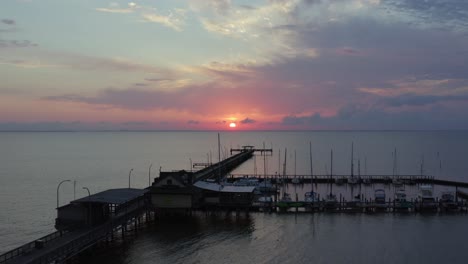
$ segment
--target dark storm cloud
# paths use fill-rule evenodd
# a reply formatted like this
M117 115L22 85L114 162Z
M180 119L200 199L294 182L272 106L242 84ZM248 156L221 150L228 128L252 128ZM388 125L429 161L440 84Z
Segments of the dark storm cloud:
M351 115L345 114L339 114L335 116L325 117L317 113L309 116L288 116L284 117L281 124L288 127L307 129L331 129L378 130L393 130L397 129L408 130L432 130L461 129L468 129L468 116L462 113L457 112L444 108L435 107L423 112L410 112L408 111L396 113L389 113L377 108L368 109L356 107L350 107L354 109ZM348 110L344 110L346 113Z
M443 96L431 95L422 95L408 94L404 94L399 96L390 98L386 98L382 100L386 105L394 107L407 106L421 106L428 105L440 102L453 101L468 101L468 95L447 95Z
M247 117L247 118L244 119L239 122L242 124L251 124L256 123L256 120L251 119Z

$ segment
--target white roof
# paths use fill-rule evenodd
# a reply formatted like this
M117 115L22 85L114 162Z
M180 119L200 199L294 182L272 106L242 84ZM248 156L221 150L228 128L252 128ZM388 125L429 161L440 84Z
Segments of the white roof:
M242 193L252 193L256 187L252 186L240 186L224 185L216 183L209 182L203 181L199 181L194 184L195 187L197 187L201 189L213 191L218 192Z

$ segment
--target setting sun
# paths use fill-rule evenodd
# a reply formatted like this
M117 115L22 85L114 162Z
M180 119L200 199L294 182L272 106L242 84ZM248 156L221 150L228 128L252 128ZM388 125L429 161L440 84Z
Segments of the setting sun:
M230 129L231 128L235 128L237 126L236 123L232 122L229 124Z

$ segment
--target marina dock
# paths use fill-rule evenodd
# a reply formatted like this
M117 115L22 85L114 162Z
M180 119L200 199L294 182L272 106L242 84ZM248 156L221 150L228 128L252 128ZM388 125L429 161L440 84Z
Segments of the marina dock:
M409 200L404 204L399 203L392 197L379 202L375 199L362 197L348 201L340 195L336 202L330 205L322 196L313 202L300 199L297 195L288 201L279 201L281 185L292 184L293 178L299 178L302 184L322 184L339 185L348 184L349 175L263 175L258 179L260 183L270 181L274 186L274 190L262 195L274 197L271 201L260 202L255 186L235 184L240 179L256 178L251 175L237 174L228 174L238 166L250 159L257 152L265 156L273 150L268 149L258 149L248 146L241 149L232 149L231 153L237 154L213 164L207 164L199 171L177 171L161 172L149 188L141 189L133 189L129 188L111 189L72 201L68 204L57 208L56 232L43 237L0 255L0 264L21 263L62 263L103 241L110 241L119 235L123 240L129 232L137 232L140 225L158 217L169 214L189 214L196 212L245 211L243 212L258 211L284 213L345 212L413 212L426 211L421 201ZM404 185L434 184L464 188L468 188L468 183L442 180L427 175L360 175L358 181L352 184L360 185L383 184L394 184L395 180ZM464 212L468 211L467 194L461 191L456 191L457 198L454 207L442 207L441 201L437 199L434 212L442 213L449 209L453 212Z

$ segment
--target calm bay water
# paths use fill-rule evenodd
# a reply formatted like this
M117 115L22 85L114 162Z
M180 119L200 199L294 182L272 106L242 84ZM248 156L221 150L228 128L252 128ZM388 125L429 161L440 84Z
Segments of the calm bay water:
M465 263L468 253L462 251L468 229L466 225L467 215L331 214L316 214L282 215L253 213L248 216L207 217L203 215L177 222L160 222L130 242L116 243L113 248L100 251L94 258L84 260L97 263L104 258L116 263L152 263L155 259L163 263L302 263L311 261L317 263L369 263L377 261L387 263L440 263ZM54 231L57 183L65 179L76 181L75 196L73 183L63 183L60 189L60 205L87 195L86 186L93 193L112 188L128 187L128 175L132 167L131 187L142 188L148 186L148 168L153 163L151 178L157 176L159 170L190 169L190 162L206 162L211 155L213 161L217 161L217 132L78 132L0 133L0 252L6 251ZM419 174L422 158L424 173L443 179L468 181L468 133L464 131L441 131L434 132L221 132L222 156L226 156L229 150L244 145L273 148L275 154L266 160L266 171L271 174L280 171L278 153L288 149L287 174L310 174L309 141L312 142L314 173L325 174L330 168L330 148L334 151L334 174L349 174L351 143L354 142L355 159L361 159L361 172L371 174L392 174L392 151L396 148L398 152L398 170L400 174ZM233 173L252 174L255 166L251 159ZM263 159L257 159L256 165L258 173L263 173ZM303 185L297 191L300 195L310 187ZM349 194L350 189L342 189L343 195ZM296 152L296 169L294 169L294 152ZM327 192L323 186L319 191Z

